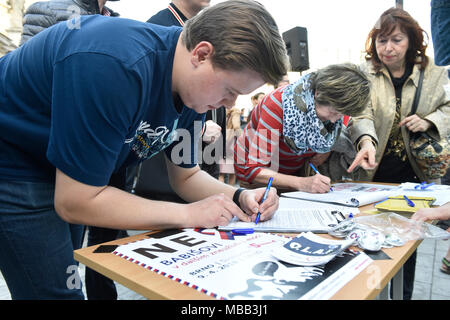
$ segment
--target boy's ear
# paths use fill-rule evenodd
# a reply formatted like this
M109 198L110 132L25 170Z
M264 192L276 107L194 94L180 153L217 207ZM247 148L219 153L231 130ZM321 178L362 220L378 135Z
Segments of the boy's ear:
M212 55L214 51L214 48L210 42L204 41L200 41L194 48L191 52L191 60L194 65L197 66L201 63L211 58Z

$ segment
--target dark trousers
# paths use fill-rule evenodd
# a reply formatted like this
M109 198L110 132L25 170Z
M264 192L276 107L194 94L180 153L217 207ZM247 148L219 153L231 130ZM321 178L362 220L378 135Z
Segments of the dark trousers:
M403 267L403 300L411 300L412 298L413 290L414 286L415 272L417 256L417 250L415 250L408 260L405 263ZM392 282L391 280L391 286L390 291L391 299L393 296L393 291Z
M89 268L86 267L85 278L86 293L88 300L117 300L117 291L114 282L110 279ZM128 236L126 232L127 231L88 226L88 246L96 245L105 242L114 240Z
M67 300L72 299L83 300L82 284L78 272L78 264L73 257L73 251L81 248L84 226L70 224L62 220L54 209L54 184L45 182L0 181L0 270L3 275L11 295L12 299L29 300Z

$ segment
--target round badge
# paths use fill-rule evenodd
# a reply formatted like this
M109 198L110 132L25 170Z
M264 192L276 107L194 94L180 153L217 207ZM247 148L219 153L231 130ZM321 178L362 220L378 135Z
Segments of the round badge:
M377 251L381 250L382 245L384 242L385 238L383 234L375 230L367 230L358 240L358 244L362 249L370 251Z
M332 231L339 232L347 232L351 230L355 227L355 222L352 220L344 220L332 228Z
M329 232L328 230L328 234L335 237L340 238L345 238L347 234L346 232L342 232L330 230Z
M400 246L404 245L405 242L398 236L394 234L387 234L386 237L385 242L393 246Z
M347 235L346 239L351 240L357 240L363 236L364 234L364 230L360 229L354 229Z

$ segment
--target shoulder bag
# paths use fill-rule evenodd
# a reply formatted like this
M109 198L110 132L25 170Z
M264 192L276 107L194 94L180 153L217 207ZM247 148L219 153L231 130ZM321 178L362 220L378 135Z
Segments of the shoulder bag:
M427 179L438 179L444 176L448 168L450 159L448 137L441 137L441 140L436 140L426 132L410 132L410 146L412 154L416 160L422 172L424 172ZM421 68L418 86L414 98L410 114L408 115L412 115L416 113L422 87L424 74L424 70Z

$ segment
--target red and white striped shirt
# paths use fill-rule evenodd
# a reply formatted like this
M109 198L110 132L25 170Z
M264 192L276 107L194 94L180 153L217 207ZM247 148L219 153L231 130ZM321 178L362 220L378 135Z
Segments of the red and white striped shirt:
M309 151L301 155L296 155L285 142L283 135L283 119L282 96L285 87L281 87L265 96L263 100L257 105L251 113L251 117L241 136L238 138L234 148L234 166L237 179L251 183L263 168L271 169L271 170L285 174L295 174L303 165L307 159L315 155L315 152Z

